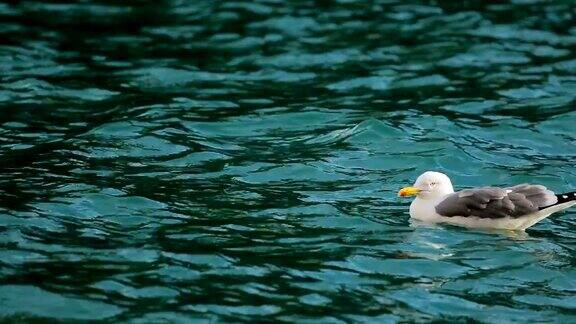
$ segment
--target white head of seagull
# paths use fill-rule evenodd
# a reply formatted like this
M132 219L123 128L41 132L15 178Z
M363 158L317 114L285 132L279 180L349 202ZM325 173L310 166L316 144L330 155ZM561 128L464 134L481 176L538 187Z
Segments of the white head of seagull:
M428 171L419 176L412 187L405 187L398 192L398 196L403 197L416 196L421 199L436 199L444 197L449 194L453 193L454 191L451 181L447 175L439 172Z

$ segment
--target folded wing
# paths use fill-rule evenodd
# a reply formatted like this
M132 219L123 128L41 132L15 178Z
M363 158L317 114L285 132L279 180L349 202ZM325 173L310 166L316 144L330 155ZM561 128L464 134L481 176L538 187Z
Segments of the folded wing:
M453 193L436 206L436 212L440 215L447 217L461 216L466 217L473 216L483 218L496 218L511 217L516 218L536 212L542 208L556 204L558 200L555 194L542 185L521 184L513 187L505 188L488 187L468 189Z

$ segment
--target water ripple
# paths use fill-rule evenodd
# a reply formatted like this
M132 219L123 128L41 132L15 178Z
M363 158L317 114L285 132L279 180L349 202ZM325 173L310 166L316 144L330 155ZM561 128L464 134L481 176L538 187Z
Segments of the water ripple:
M425 170L436 169L449 173L457 187L538 182L560 192L576 189L574 134L576 90L575 30L569 2L516 1L485 3L375 1L369 5L356 1L315 2L229 1L222 3L174 0L151 4L131 0L121 4L92 0L70 5L35 1L0 3L0 110L0 270L0 318L5 321L224 322L282 321L291 322L424 322L445 321L512 322L574 322L576 282L574 237L576 223L573 209L543 221L525 233L480 232L408 221L407 203L396 199L396 192Z

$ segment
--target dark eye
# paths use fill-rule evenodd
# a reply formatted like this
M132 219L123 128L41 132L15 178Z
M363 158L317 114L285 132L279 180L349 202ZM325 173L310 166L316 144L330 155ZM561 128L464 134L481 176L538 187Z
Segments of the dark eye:
M436 186L437 184L437 182L431 182L430 185L432 186Z

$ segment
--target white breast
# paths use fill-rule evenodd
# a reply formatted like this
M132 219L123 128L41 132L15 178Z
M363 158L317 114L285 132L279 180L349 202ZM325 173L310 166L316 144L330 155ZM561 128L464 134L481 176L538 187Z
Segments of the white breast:
M410 217L423 221L430 222L438 222L442 220L448 218L441 216L435 212L435 206L443 200L443 198L437 200L432 200L426 199L426 200L416 197L413 201L410 206Z

